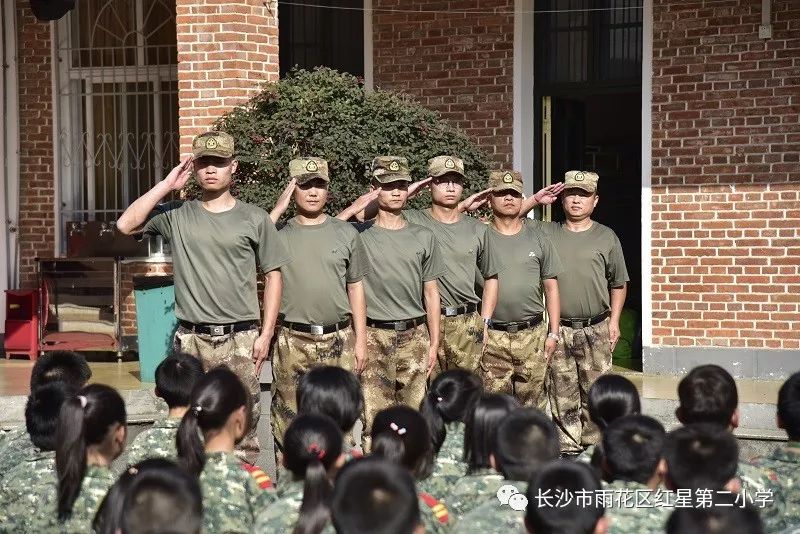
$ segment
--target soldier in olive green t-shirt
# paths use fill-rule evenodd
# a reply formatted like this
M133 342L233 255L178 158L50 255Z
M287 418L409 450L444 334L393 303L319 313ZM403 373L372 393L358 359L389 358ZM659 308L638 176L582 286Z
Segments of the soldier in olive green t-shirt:
M559 284L556 279L563 268L549 241L538 229L518 218L522 202L522 179L517 171L495 171L490 174L490 186L492 190L491 205L494 215L492 224L487 233L488 248L502 266L499 271L499 293L493 313L481 366L487 392L512 394L524 404L544 409L544 386L549 359L556 347L559 315ZM542 300L545 293L548 321L544 320L545 305Z
M327 160L311 157L292 160L289 165L290 181L270 216L276 222L294 198L297 214L280 227L279 234L294 260L282 269L284 288L281 304L281 326L277 334L272 363L273 374L271 420L277 454L282 446L284 432L297 413L296 392L299 379L313 366L330 365L342 367L350 371L361 371L366 359L366 306L362 279L371 269L358 232L352 225L324 214L330 180Z
M411 180L406 159L392 156L379 156L373 162L373 187L379 190L377 219L364 225L361 236L372 271L364 278L367 301L367 341L369 356L361 379L364 388L365 416L364 444L367 449L372 420L378 411L398 403L418 408L424 396L427 376L436 361L440 327L440 300L437 280L446 272L434 233L425 227L408 222L401 214L408 195L407 188Z

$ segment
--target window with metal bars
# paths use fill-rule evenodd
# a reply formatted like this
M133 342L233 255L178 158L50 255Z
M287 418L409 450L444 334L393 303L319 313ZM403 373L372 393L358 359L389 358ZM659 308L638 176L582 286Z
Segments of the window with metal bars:
M57 24L57 110L61 215L61 229L69 221L101 220L114 221L129 204L163 177L178 160L179 154L175 0L81 0L72 11Z

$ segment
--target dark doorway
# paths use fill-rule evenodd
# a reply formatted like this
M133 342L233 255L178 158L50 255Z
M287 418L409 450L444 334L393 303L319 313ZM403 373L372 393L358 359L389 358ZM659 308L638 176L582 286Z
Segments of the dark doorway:
M539 170L535 184L536 188L562 180L567 170L589 170L598 172L600 201L592 218L616 231L622 245L630 278L624 321L633 332L625 347L615 351L615 364L637 370L641 369L641 144L641 65L642 35L641 0L570 0L566 2L536 2L539 10L570 10L562 13L537 13L535 32L535 169ZM548 213L544 211L536 215L556 221L565 220L560 204L556 203ZM600 7L606 10L585 11ZM624 337L626 325L621 323Z

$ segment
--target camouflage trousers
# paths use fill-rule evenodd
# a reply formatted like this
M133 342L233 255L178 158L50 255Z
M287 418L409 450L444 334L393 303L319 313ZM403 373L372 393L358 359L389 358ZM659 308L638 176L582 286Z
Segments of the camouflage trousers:
M488 338L481 361L481 369L486 393L512 394L524 405L544 410L546 406L546 397L544 393L545 380L547 373L547 363L544 353L544 347L548 326L544 321L535 327L513 333L489 329Z
M173 339L173 350L195 356L201 360L205 371L224 364L235 372L251 395L252 407L249 432L237 447L237 455L249 463L256 463L260 448L257 436L257 427L261 412L260 401L260 383L256 375L252 351L254 343L259 334L257 328L226 335L216 336L195 333L179 325Z
M283 436L291 421L297 414L296 392L300 378L313 367L327 365L341 367L351 371L354 369L355 349L355 335L350 327L331 333L319 335L304 333L281 327L278 331L274 345L272 364L273 375L270 419L277 452L281 448Z
M442 316L440 323L440 344L437 356L437 363L431 378L443 371L453 369L463 369L474 373L478 372L483 344L481 340L484 325L480 314L475 312L451 317Z
M398 404L403 404L418 410L425 394L430 340L425 324L400 332L392 330L367 327L367 361L361 379L364 397L364 406L362 439L363 451L369 451L371 424L376 414L383 409Z
M609 335L609 318L599 324L582 329L574 329L564 326L560 327L561 340L552 358L548 387L548 395L552 417L559 431L562 451L570 453L582 451L587 446L596 444L600 439L601 435L598 428L590 421L588 407L588 390L597 377L608 372L612 365L612 354Z

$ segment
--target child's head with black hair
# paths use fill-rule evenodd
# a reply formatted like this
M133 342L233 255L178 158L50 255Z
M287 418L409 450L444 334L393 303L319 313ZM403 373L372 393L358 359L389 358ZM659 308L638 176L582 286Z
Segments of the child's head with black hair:
M360 534L372 532L384 534L420 534L424 532L414 480L408 471L400 466L376 457L367 457L350 462L342 468L336 480L331 501L331 518L337 534Z
M57 439L57 429L60 412L63 402L76 394L78 389L66 382L56 381L39 386L28 397L25 409L25 417L26 429L34 446L43 451L52 451L56 449Z
M188 408L192 391L196 383L204 374L202 363L199 358L183 353L176 353L168 356L158 365L155 371L155 377L156 385L155 394L164 400L171 410L183 408Z
M560 447L558 432L552 421L539 410L533 408L513 410L500 424L494 438L490 460L497 471L503 474L506 479L517 481L527 481L545 464L559 457Z
M66 382L76 389L84 387L92 376L91 370L84 356L77 352L60 350L46 352L36 360L31 371L30 384L31 391L44 384L56 381Z
M364 403L361 385L355 374L343 368L334 366L319 366L311 369L301 377L296 392L296 398L298 409L298 415L307 414L314 414L325 415L333 419L343 433L350 432L362 412Z
M376 414L371 428L372 440L371 454L402 466L409 470L417 480L425 479L431 474L433 467L433 451L427 424L425 420L419 412L407 406L397 405L382 410Z
M56 433L56 452L55 459L58 482L57 494L58 498L57 507L58 518L63 521L70 516L87 468L89 457L96 458L101 457L108 465L124 451L127 434L126 409L123 399L115 389L101 384L92 384L81 389L78 393L64 400L61 406Z
M475 404L471 412L466 415L465 434L464 458L471 473L481 469L487 469L491 468L490 458L495 434L500 423L508 414L521 407L519 402L511 396L502 394L487 394L480 397Z
M537 500L537 496L546 495L575 495L584 490L594 496L601 488L600 481L594 472L586 465L579 462L564 460L556 460L542 467L530 482L527 493L528 503L525 516L525 523L529 532L537 534L604 534L608 528L608 522L604 515L605 509L594 499L587 505L574 498L565 502L564 506L553 506L553 497L549 501Z
M483 387L481 379L473 373L459 369L453 369L441 373L433 381L420 408L421 413L428 423L435 454L439 451L446 437L446 423L465 422L466 417L473 409L475 404L482 393Z
M677 418L683 424L706 423L715 424L729 429L738 427L738 395L736 383L730 373L718 365L709 364L695 367L679 382L678 389L679 406L676 411Z
M647 485L655 489L660 483L659 467L666 438L666 433L662 424L650 417L641 415L632 415L615 420L603 432L604 469L610 480L632 481Z
M747 503L743 506L732 493L719 493L714 495L712 506L676 508L671 514L666 524L666 534L764 534L765 529L758 512L751 504Z
M641 403L638 391L633 383L624 376L612 374L607 374L599 376L590 387L588 393L588 407L591 420L602 431L613 421L622 417L641 413Z
M283 461L284 465L292 474L295 479L304 481L303 501L299 510L299 515L294 534L304 534L320 532L329 520L329 502L332 491L332 478L345 461L342 452L342 432L331 418L323 415L300 415L293 420L285 432Z
M202 521L202 499L198 479L190 475L169 460L158 458L145 460L128 468L108 491L99 508L93 523L93 531L99 534L149 534L156 533L199 534Z
M250 422L251 398L247 390L235 373L225 366L220 366L209 371L197 382L191 396L189 408L182 419L177 434L176 443L179 458L184 468L194 475L200 475L206 460L204 445L201 436L206 441L221 434L232 443L238 443L247 434Z
M777 421L778 427L786 431L790 441L800 441L800 372L796 372L787 379L781 387L778 394L777 415Z
M736 476L738 465L738 447L735 437L722 426L714 424L699 423L681 427L667 434L663 452L666 472L665 485L672 490L683 489L696 490L701 489L738 491L740 487Z

